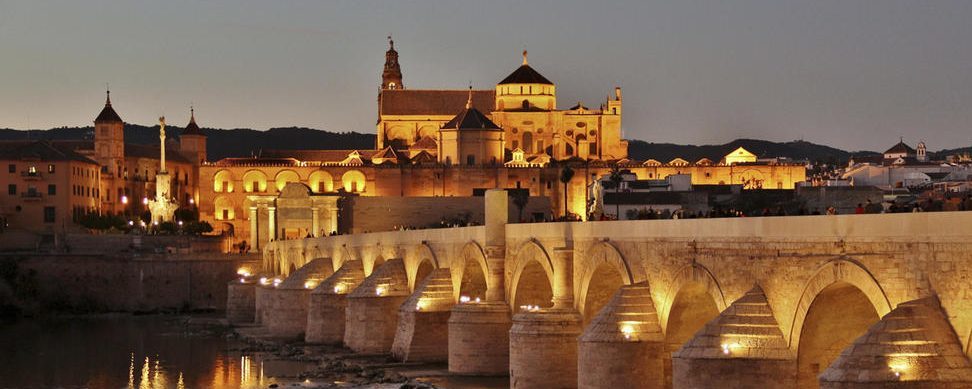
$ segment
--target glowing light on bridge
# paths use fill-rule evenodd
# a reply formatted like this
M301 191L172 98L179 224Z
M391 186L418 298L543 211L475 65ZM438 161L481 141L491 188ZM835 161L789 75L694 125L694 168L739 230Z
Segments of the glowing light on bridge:
M722 351L724 355L730 355L732 352L732 350L741 347L739 344L735 343L722 343L721 346Z
M384 295L386 291L386 287L382 285L378 285L380 286L376 286L375 290L375 294L378 296L380 296Z
M620 331L626 340L631 340L636 334L635 322L627 322L624 321L620 322L619 321Z
M237 274L243 277L249 277L252 275L249 269L245 267L238 268L237 273Z
M278 287L282 282L282 279L278 278L274 278L272 282L274 287Z
M270 284L271 283L269 279L266 277L262 277L258 280L260 284L265 286Z
M465 304L465 303L469 303L471 300L472 299L468 296L460 296L459 302Z
M306 289L313 289L318 285L318 281L316 280L307 280L306 282L305 280L304 287Z
M336 283L334 287L334 293L337 294L345 294L347 291L347 285L343 283Z

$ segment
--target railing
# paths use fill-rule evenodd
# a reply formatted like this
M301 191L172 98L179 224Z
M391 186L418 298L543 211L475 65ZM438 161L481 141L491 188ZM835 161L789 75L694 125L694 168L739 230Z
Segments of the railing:
M22 170L21 175L25 180L39 180L43 178L41 173L36 171L23 171Z
M42 198L42 194L39 192L23 192L21 193L21 197L25 200L39 200Z

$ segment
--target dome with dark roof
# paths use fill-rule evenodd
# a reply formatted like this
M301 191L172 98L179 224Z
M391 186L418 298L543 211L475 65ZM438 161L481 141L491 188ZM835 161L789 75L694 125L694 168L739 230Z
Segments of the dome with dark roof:
M106 101L105 106L96 118L94 123L119 123L123 122L121 118L111 106L110 97L110 92L108 92L108 96L106 97Z
M512 73L501 81L498 85L509 84L539 84L552 85L554 84L527 64L523 64Z
M554 84L527 64L527 52L523 51L523 64L508 76L498 83L498 85L511 84L537 84L554 85Z
M903 140L898 143L886 151L885 150L885 154L889 154L904 153L909 155L917 153L915 152L917 151L906 144L903 141Z
M451 129L464 130L468 129L479 130L491 130L502 131L500 127L493 122L477 109L469 107L465 109L443 126L442 129Z

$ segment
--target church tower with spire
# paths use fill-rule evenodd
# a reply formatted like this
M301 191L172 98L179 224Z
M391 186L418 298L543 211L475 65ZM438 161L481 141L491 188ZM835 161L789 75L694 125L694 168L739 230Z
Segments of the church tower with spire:
M186 126L179 139L180 152L195 163L200 165L205 162L207 157L206 150L206 145L207 139L197 124L194 115L194 108L190 106L190 121Z
M94 121L95 126L94 143L95 154L94 159L99 162L105 174L117 177L121 177L123 174L125 154L124 149L124 123L120 117L112 107L110 99L110 91L106 91L106 102L104 107Z
M386 52L385 57L385 62L382 74L381 90L396 89L405 89L402 78L403 78L398 58L398 53L394 47L394 42L389 35L389 48Z

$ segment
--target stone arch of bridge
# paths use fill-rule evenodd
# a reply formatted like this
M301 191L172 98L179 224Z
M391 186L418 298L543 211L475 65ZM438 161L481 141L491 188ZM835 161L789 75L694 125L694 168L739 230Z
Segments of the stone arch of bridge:
M582 270L578 284L578 291L576 300L578 312L582 313L585 323L594 317L621 286L634 284L634 278L631 268L619 249L609 242L603 241L591 246L585 253ZM575 262L575 268L579 265Z
M461 296L466 296L473 300L477 298L485 300L487 288L496 287L488 284L488 265L484 251L480 245L475 241L471 241L464 244L455 260L450 266L452 274L454 297L457 302Z
M553 285L553 266L550 256L541 244L532 239L521 244L516 251L511 280L511 287L508 300L514 313L519 305L538 305L542 307L552 307Z
M408 277L408 282L409 290L414 291L416 286L435 269L439 268L439 262L433 250L428 244L424 242L414 247L410 256L410 260L406 262L406 273Z
M663 330L667 335L669 318L677 296L688 288L700 288L711 297L719 312L723 311L727 306L723 292L719 283L712 273L703 265L697 263L693 263L682 267L676 271L672 282L667 292L663 297L665 300L661 301L659 312L660 323Z
M822 265L807 282L798 301L788 336L789 345L792 350L798 350L801 334L811 305L818 295L832 285L841 282L851 285L864 294L874 308L880 318L891 311L891 304L883 289L872 274L861 263L846 257L841 257L829 261Z

